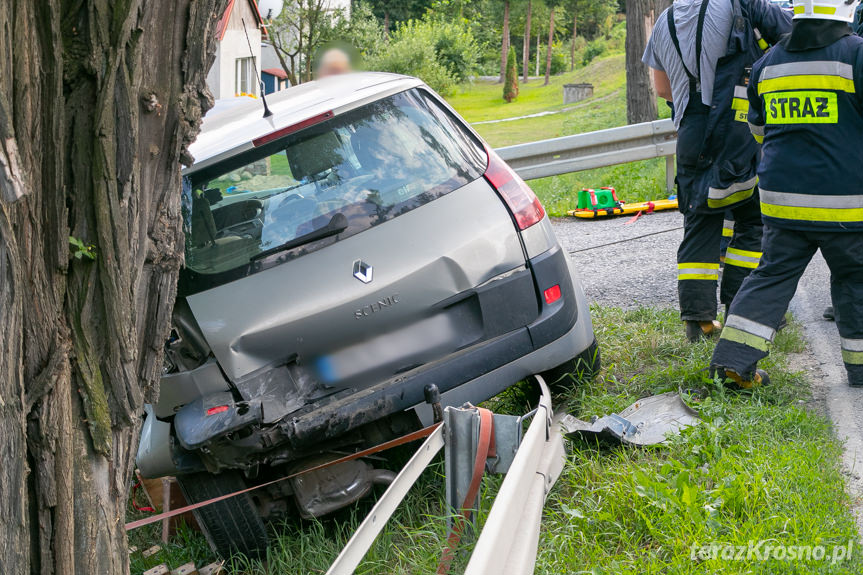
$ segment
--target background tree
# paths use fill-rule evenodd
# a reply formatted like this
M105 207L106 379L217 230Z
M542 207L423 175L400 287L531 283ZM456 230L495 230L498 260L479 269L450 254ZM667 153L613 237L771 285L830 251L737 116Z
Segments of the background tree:
M507 66L507 61L510 43L510 0L504 0L503 5L503 20L501 40L501 59L500 76L499 81L503 82L505 77Z
M529 80L530 51L531 39L532 0L527 0L525 29L524 32L523 55L522 63L523 71L523 82L527 83Z
M556 5L552 4L550 6L548 41L546 48L546 63L545 80L544 85L548 85L550 81L553 42L554 36L554 20Z
M568 8L571 13L570 15L572 19L572 32L570 44L570 71L573 71L575 66L575 50L577 34L578 10L577 0L569 0Z
M384 29L387 35L392 31L398 23L421 18L432 5L432 0L368 0L375 15L383 22ZM461 11L466 0L461 0L456 10Z
M510 47L507 60L507 65L506 76L503 93L503 97L506 102L509 103L516 99L519 91L518 82L518 75L516 53L514 47Z
M268 26L269 39L292 86L312 79L315 53L330 36L329 30L334 26L332 20L339 15L331 10L330 0L287 0L281 12Z
M186 147L196 136L203 114L213 103L204 81L213 59L215 27L226 0L173 0L169 2L93 0L0 3L0 211L0 533L0 574L46 573L110 575L128 573L124 515L144 402L155 400L184 242L181 223L179 162L191 162Z
M649 69L642 61L642 56L653 27L654 19L654 0L626 0L626 39L625 43L626 59L627 99L627 119L629 124L651 121L657 119L657 108L656 95Z

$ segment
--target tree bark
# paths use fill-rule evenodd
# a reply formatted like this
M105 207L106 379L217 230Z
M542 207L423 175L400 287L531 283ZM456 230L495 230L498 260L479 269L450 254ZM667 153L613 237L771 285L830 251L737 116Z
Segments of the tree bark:
M656 95L648 67L642 63L642 58L649 36L652 31L654 19L653 3L642 0L626 0L626 39L625 43L626 59L627 99L627 119L629 124L639 123L656 120L658 116Z
M528 0L525 27L523 53L523 82L526 83L529 81L530 53L531 35L531 25L532 9L531 0Z
M548 85L550 81L550 77L552 56L552 49L554 30L554 19L555 7L552 5L550 12L550 18L548 42L546 57L546 63L545 80L544 85Z
M509 36L510 24L510 0L504 0L504 14L502 36L501 58L501 62L499 82L504 82L506 71L506 63L510 40Z
M3 575L46 574L128 574L124 520L127 496L144 403L155 399L184 241L181 225L179 161L191 162L186 148L198 132L203 113L213 104L205 83L215 47L215 26L227 0L173 0L167 3L138 0L10 0L0 3L0 343L0 571ZM70 236L82 241L83 250L70 245Z

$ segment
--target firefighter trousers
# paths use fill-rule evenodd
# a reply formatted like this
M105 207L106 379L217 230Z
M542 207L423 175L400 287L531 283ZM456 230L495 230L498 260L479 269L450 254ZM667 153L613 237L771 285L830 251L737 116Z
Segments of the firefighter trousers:
M684 212L684 236L678 250L678 293L682 320L709 321L715 319L717 314L717 284L719 280L721 248L726 212L707 212L691 209ZM733 236L725 253L725 262L720 293L720 302L725 305L730 304L745 278L758 265L761 255L762 223L757 194L754 199L730 209L733 214L734 222Z
M763 245L764 255L759 266L745 280L733 302L711 362L711 367L732 371L746 378L751 378L759 360L767 355L779 324L795 292L799 280L816 251L820 249L831 271L831 292L833 304L837 311L836 321L841 339L842 356L851 383L857 385L863 384L863 232L810 232L785 229L765 224Z

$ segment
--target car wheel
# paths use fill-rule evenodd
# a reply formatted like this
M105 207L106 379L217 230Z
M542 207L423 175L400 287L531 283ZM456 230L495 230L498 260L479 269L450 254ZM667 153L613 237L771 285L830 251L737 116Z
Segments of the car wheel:
M249 493L245 493L193 510L195 517L213 551L225 558L236 552L241 552L250 557L259 558L265 556L268 541L266 527ZM205 472L186 475L177 477L178 483L188 503L192 504L241 490L247 487L242 475L239 471L226 471L216 475Z
M579 383L589 382L597 375L601 368L601 356L596 340L589 347L574 358L562 364L540 374L553 391L564 391L572 381Z

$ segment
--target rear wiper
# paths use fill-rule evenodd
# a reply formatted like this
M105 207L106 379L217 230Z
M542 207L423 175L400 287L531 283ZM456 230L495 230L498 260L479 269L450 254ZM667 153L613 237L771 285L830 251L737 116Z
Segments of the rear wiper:
M341 213L336 213L330 220L327 225L323 227L288 241L282 244L258 253L250 257L250 261L256 261L278 252L288 250L322 239L339 234L347 229L349 225L347 218Z

